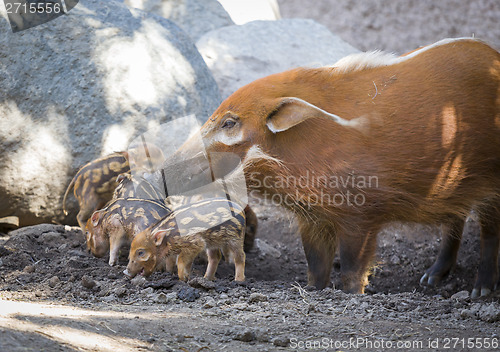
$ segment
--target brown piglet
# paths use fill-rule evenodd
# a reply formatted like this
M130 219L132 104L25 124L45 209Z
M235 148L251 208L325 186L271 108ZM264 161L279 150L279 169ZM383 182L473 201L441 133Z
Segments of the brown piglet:
M105 208L93 213L91 217L87 222L86 231L88 249L97 257L103 257L109 250L109 265L114 266L118 261L118 254L121 247L130 244L135 235L159 221L172 211L161 202L152 200L129 198L127 199L116 199L109 203Z
M167 256L177 256L177 266L179 279L185 281L189 278L193 261L197 255L205 249L208 257L208 264L205 275L206 279L213 280L221 257L220 249L226 258L235 263L235 281L244 281L245 254L243 250L243 246L245 227L245 212L241 206L224 198L215 198L186 205L176 209L159 223L138 234L132 242L129 257L129 262L124 273L132 278L138 274L149 276Z

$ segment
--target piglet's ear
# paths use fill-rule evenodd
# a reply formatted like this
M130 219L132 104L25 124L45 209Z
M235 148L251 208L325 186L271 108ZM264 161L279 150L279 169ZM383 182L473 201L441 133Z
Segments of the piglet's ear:
M122 173L117 176L116 183L119 184L125 179L127 179L129 175L128 173Z
M96 227L98 224L100 220L101 216L101 212L100 211L96 211L92 214L91 218L92 226Z
M339 125L348 127L357 128L361 127L359 118L351 120L345 119L337 115L328 112L320 108L301 99L293 97L280 98L275 109L271 112L267 118L266 124L269 130L274 133L285 131L311 118L324 118L338 123Z
M153 238L154 241L156 246L160 246L163 242L168 232L167 230L158 230L152 234Z

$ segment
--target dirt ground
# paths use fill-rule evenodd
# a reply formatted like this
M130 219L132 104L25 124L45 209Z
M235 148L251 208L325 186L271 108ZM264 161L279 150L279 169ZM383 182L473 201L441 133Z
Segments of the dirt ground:
M498 289L490 298L471 300L468 295L472 288L479 255L478 227L472 220L468 222L455 271L436 289L419 286L420 277L436 256L439 244L439 228L395 225L380 234L376 266L365 295L348 295L332 287L319 291L305 291L307 266L293 217L276 208L256 205L259 222L258 238L254 248L247 255L246 282L238 285L232 281L233 265L221 262L215 283L200 279L206 266L201 259L196 262L193 275L197 277L188 284L180 282L171 274L157 273L147 280L140 278L131 281L122 274L127 261L126 252L122 253L120 266L108 267L107 258L96 258L87 253L83 234L76 228L47 224L24 228L0 235L0 351L275 351L302 350L373 351L498 350L500 343L500 293ZM339 265L336 261L332 275L332 282L339 282Z

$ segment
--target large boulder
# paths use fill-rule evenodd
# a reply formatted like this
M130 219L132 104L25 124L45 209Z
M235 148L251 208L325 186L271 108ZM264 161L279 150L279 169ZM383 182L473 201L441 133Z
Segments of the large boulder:
M423 1L408 0L386 1L344 0L317 0L309 2L302 0L278 0L283 18L311 18L325 25L334 33L361 50L383 50L402 54L424 45L431 44L444 38L455 37L467 37L474 36L488 42L496 49L500 51L500 2L496 0L477 0L473 1L455 0Z
M39 26L13 34L7 21L0 16L0 217L19 216L21 226L51 221L62 221L61 200L66 187L79 166L97 157L115 151L124 150L135 136L173 118L193 114L203 123L221 101L216 83L189 37L173 23L161 17L131 9L115 1L81 0L77 6L66 15Z
M239 26L231 26L218 29L208 33L199 40L196 44L205 61L212 72L221 90L221 95L225 98L242 86L264 76L300 66L313 66L330 65L345 56L359 51L333 34L325 27L311 20L299 19L291 19L289 20L267 21L255 21Z
M218 0L229 14L232 20L238 25L257 20L277 20L281 18L279 7L277 0Z
M234 24L229 15L217 0L123 0L126 5L159 15L174 22L186 32L195 41L209 31L222 27Z

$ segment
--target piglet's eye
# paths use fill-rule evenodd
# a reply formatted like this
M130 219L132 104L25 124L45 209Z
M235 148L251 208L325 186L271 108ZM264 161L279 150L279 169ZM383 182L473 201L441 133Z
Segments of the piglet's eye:
M229 129L235 126L236 125L236 121L232 119L226 119L223 124L221 128L225 128Z
M145 254L145 250L144 249L140 249L136 251L136 256L139 257L144 257Z

